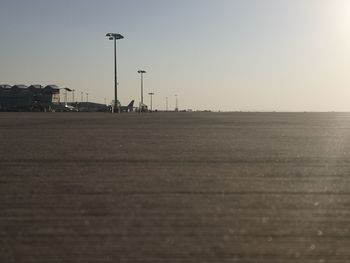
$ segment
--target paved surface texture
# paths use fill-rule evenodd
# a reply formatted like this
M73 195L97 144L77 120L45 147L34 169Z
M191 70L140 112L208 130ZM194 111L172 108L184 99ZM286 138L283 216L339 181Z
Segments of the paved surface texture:
M305 263L350 262L350 114L332 113L155 113L151 114L43 113L0 113L0 262L151 262L301 262Z

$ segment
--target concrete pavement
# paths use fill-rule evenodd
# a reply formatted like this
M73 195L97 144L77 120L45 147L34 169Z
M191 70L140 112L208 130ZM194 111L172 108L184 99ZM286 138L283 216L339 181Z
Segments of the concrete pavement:
M72 113L0 113L0 262L254 262L350 262L350 162L350 114L344 113L164 113L138 114Z

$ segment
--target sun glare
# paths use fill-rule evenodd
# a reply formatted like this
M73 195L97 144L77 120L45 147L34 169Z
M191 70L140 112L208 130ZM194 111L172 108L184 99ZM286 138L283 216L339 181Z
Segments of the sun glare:
M344 32L349 33L350 33L350 1L346 0L345 0L338 2L336 13L336 19L339 29Z

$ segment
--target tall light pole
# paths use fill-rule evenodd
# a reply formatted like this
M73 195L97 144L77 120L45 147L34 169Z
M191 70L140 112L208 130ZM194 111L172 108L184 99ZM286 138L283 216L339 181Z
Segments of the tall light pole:
M148 93L150 96L150 101L151 111L153 111L152 104L152 98L154 94L155 93L152 92Z
M76 90L72 89L72 103L74 103L74 99L75 91Z
M118 103L117 104L118 99L117 92L117 59L116 48L116 44L117 40L125 38L120 34L114 33L107 33L106 35L109 39L110 40L114 40L114 76L115 84L114 82L115 96L113 112L115 112L115 110L116 108L118 113L119 112Z
M67 94L68 90L70 93L72 90L66 87L63 89L65 90L64 95L64 99L65 105L66 107L68 103Z
M67 90L65 87L64 92L64 105L67 106Z
M141 76L141 103L140 107L141 105L140 109L143 105L143 74L147 72L144 70L138 70L138 72Z
M177 94L173 95L176 97L176 104L175 111L178 111L178 95Z
M168 111L168 97L166 97L166 111Z
M89 107L89 102L88 104L89 100L88 97L89 93L86 93L86 107L88 111Z

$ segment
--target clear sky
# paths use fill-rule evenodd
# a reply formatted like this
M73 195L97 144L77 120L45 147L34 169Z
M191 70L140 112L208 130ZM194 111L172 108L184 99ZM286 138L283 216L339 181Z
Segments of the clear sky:
M119 96L123 106L133 99L140 102L140 77L136 70L143 69L147 71L144 79L145 93L154 92L154 108L165 109L165 97L169 97L169 107L175 108L175 93L179 96L180 108L223 110L262 111L350 111L350 0L146 0L0 0L0 83L5 84L54 84L75 89L78 99L81 91L89 92L89 100L103 102L105 97L109 103L114 97L113 52L113 42L104 37L107 32L122 33L126 38L118 42L118 62ZM150 96L145 95L146 104Z

